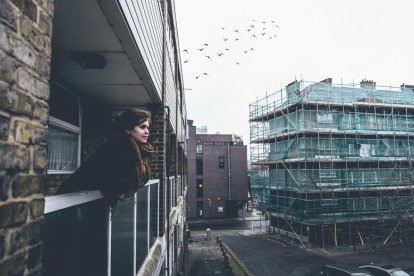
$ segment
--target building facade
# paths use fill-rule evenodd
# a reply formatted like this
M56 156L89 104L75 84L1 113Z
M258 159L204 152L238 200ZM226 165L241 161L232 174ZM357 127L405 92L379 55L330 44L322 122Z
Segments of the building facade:
M412 157L414 142L414 94L411 86L405 85L398 87L378 87L375 82L364 80L359 84L333 84L331 78L315 83L294 81L285 88L250 105L251 153L252 170L250 174L253 197L266 209L270 218L271 228L286 235L323 246L327 244L338 245L371 244L375 245L406 241L414 237L414 229L412 221L413 201Z
M35 0L23 1L5 0L0 3L0 207L0 275L126 275L147 273L173 275L183 270L185 212L186 174L186 109L174 1L111 1L81 0L69 1ZM149 140L156 150L151 162L152 179L129 200L119 203L115 212L111 212L107 203L99 191L80 192L68 195L55 195L60 183L72 173L101 145L111 138L112 132L109 126L118 112L127 108L140 108L151 112L151 132Z
M234 143L231 135L221 134L196 134L196 127L190 119L189 121L189 138L187 143L188 147L188 207L187 214L189 219L236 217L247 201L248 195L247 170L247 146Z

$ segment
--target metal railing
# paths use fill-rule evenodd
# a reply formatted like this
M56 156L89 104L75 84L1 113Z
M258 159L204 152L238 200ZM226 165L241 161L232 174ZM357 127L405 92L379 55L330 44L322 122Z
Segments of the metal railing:
M47 197L45 199L45 213L44 250L43 266L45 275L136 275L159 235L160 224L165 223L160 215L161 202L160 197L160 180L151 180L129 200L119 202L115 210L111 211L107 202L99 191L87 191Z

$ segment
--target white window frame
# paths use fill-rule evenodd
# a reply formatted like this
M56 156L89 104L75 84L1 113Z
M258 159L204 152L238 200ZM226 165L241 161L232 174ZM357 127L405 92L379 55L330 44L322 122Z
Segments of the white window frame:
M81 128L79 127L66 122L52 116L49 116L49 124L62 129L64 130L75 134L78 135L78 139L77 158L77 169L80 165L80 161L81 139ZM52 170L48 169L46 174L71 174L75 171L63 170Z

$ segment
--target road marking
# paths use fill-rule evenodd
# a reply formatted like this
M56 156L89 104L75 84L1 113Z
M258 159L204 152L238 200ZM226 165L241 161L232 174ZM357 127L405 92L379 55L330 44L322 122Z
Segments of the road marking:
M333 255L325 249L323 248L319 248L321 251L330 255Z
M266 240L268 240L276 243L285 247L288 247L286 245L282 243L275 240L266 238Z
M236 264L237 265L244 271L247 276L254 276L252 272L249 270L241 260L229 246L223 241L222 240L222 244L224 249L229 256L230 254L230 256Z

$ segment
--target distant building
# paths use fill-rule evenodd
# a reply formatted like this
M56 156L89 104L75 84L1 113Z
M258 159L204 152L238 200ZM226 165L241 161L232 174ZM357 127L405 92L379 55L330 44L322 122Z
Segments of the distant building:
M360 84L334 85L331 78L315 83L294 81L285 88L257 101L250 105L251 154L251 163L254 170L250 171L251 189L254 198L265 207L270 218L270 225L275 231L318 244L348 245L355 244L400 242L414 237L414 225L412 221L414 206L413 200L414 194L412 172L412 158L414 150L414 99L413 86L403 84L399 87L378 87L374 81L363 80Z
M207 134L208 132L207 126L199 126L201 127L196 127L196 134Z
M247 201L248 195L247 166L247 146L241 145L234 145L231 134L197 134L193 121L188 120L189 138L187 142L188 174L188 218L209 218L232 217L237 216L238 212Z

